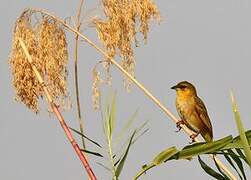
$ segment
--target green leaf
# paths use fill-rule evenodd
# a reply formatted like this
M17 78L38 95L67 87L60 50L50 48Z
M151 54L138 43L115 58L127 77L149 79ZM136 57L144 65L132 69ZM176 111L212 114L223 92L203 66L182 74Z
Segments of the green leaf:
M235 154L234 151L230 150L227 151L232 155L230 155L231 157L235 162L240 170L242 174L244 179L246 180L246 177L242 162L238 156L238 155Z
M240 114L238 110L237 104L234 97L232 93L231 92L231 96L232 106L235 118L238 130L240 135L240 139L243 146L243 149L245 154L250 168L251 168L251 152L247 137L246 136L244 127L241 120Z
M105 118L104 127L106 136L110 141L110 136L111 134L110 131L111 133L109 121L110 119L110 107L108 104L105 109Z
M248 164L248 163L245 156L242 151L241 149L235 149L236 151L244 161Z
M242 176L241 175L237 169L229 156L230 156L229 153L224 153L224 151L222 151L225 158L232 167L234 170L235 168L235 170L240 178L242 180L243 180Z
M198 160L203 170L208 174L218 180L225 180L225 178L220 174L207 165L200 157L201 156L198 156Z
M146 129L138 135L136 136L138 137L135 137L132 143L132 145L138 141L140 137L141 137L150 130L148 129Z
M141 137L147 132L148 132L149 129L145 129L142 133L141 131L143 130L143 127L144 129L148 122L148 120L146 121L136 129L136 135L135 133L136 136L132 142L132 146L135 142L136 143L137 140Z
M115 127L116 113L116 95L115 92L112 98L111 109L109 115L109 126L110 132L110 136L111 138Z
M135 120L138 113L138 108L131 116L127 121L126 123L116 138L115 141L116 142L120 141L120 140L129 129L132 125L134 121Z
M247 136L248 141L251 141L251 130L249 130L245 132L246 138ZM234 138L233 141L234 142L240 142L241 141L240 136L238 136Z
M170 158L171 157L179 151L175 148L177 147L172 146L174 147L171 147L165 150L160 153L154 158L153 163L154 165L158 165L164 162Z
M147 129L142 132L140 132L146 125L148 122L149 121L146 121L135 130L133 131L136 131L135 136L131 144L131 146L135 144L133 143L137 143L135 142L149 130ZM123 144L119 149L117 152L117 155L121 150L125 149L124 148L130 140L130 136Z
M119 162L120 162L121 158L120 158L114 163L114 167L116 167Z
M180 159L185 159L190 158L194 156L200 155L201 154L212 153L219 150L231 142L232 142L232 136L228 136L226 137L216 141L204 143L196 143L193 145L186 146L182 151L180 151L177 158Z
M80 150L86 153L94 155L99 157L103 157L104 156L99 153L93 151L85 150L87 149L82 149Z
M230 179L221 169L216 161L214 155L213 158L215 165L216 166L218 170L224 178L226 180L230 180Z
M115 127L116 113L116 95L115 92L112 96L111 103L107 103L105 110L105 118L104 127L106 136L109 140L110 141L111 141L113 132Z
M99 162L95 162L106 170L110 172L111 172L111 169L108 167Z
M224 150L238 148L243 149L243 146L241 141L240 136L238 136L234 138L232 143L229 144L224 147ZM245 134L249 142L250 145L251 139L251 130L249 130L245 132Z
M148 165L143 165L141 171L132 179L136 180L147 171L156 166L157 165L155 165L152 163Z
M135 179L136 179L150 169L164 162L174 159L189 159L194 156L196 156L202 154L210 153L214 153L218 151L222 148L228 144L232 142L233 139L232 136L228 136L226 137L216 141L211 142L207 142L195 143L191 145L189 145L185 147L180 151L178 151L176 147L172 147L165 150L158 154L151 163L141 170L135 177Z
M124 166L125 161L129 152L130 147L133 139L136 132L137 131L134 131L131 137L128 145L124 155L118 165L115 172L116 177L120 177L119 176Z
M89 141L90 142L101 148L103 147L100 145L100 144L89 138L80 132L70 127L69 128L69 129L78 134Z

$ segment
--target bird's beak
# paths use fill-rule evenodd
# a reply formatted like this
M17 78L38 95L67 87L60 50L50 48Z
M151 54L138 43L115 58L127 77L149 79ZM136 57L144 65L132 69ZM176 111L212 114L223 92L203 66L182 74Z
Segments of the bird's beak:
M178 85L176 85L170 88L176 90L178 87Z

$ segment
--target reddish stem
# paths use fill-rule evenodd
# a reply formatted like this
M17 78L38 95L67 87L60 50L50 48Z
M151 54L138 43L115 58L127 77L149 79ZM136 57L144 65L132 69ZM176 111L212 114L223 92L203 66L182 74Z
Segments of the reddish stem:
M51 103L51 108L52 106L53 111L57 117L60 122L61 126L65 132L66 135L68 139L72 145L72 146L80 159L86 170L88 174L90 179L92 180L96 180L97 179L87 160L85 156L81 151L78 145L72 135L64 119L59 111L57 106L53 103Z

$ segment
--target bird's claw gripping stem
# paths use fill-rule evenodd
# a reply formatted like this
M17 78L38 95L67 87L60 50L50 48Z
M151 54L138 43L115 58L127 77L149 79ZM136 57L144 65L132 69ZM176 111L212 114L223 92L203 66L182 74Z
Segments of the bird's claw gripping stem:
M191 144L195 142L195 138L199 135L199 133L195 133L195 134L190 135L190 137L192 140L193 141L189 143Z
M179 132L180 131L182 127L180 126L183 124L185 124L183 120L181 120L176 123L176 127L179 129L174 132Z

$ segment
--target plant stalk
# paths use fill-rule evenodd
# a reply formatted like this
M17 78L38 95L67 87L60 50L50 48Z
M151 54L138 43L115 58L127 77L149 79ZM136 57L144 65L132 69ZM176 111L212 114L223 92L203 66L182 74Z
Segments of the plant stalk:
M118 63L104 51L104 50L99 47L93 42L88 38L80 32L66 23L61 19L55 16L50 13L40 9L33 9L32 7L31 11L38 12L45 14L51 17L61 23L67 28L71 31L78 35L85 41L106 57L108 59L109 59L112 64L117 68L128 78L141 90L143 91L145 95L153 101L168 117L176 123L179 121L157 98L142 84L129 73ZM235 180L237 180L237 177L220 161L217 157L213 157L221 169L228 175L230 179ZM186 125L181 124L181 128L184 130L187 135L191 136L193 133L193 131L189 129ZM199 138L194 138L195 142L200 142Z
M107 141L108 140L109 155L110 160L111 164L112 168L111 166L112 170L112 177L113 175L112 180L117 180L117 178L115 172L114 162L113 158L112 147L111 139L108 137Z
M25 44L21 38L19 38L19 41L22 48L38 80L41 85L42 85L44 93L47 98L47 100L53 111L60 123L60 124L64 131L73 148L81 161L88 175L91 180L95 180L97 179L85 156L81 151L79 147L71 133L62 115L59 110L57 105L54 103L51 95L42 77L36 67L27 49Z
M81 113L80 97L79 92L79 87L78 70L78 57L79 39L79 35L76 34L75 39L74 59L74 76L75 86L76 100L77 112L79 127L81 133L84 134L84 125ZM84 1L85 0L80 0L80 4L77 12L76 23L76 28L79 32L81 26L80 17L82 8ZM84 149L86 148L85 141L83 137L81 137L83 148Z

